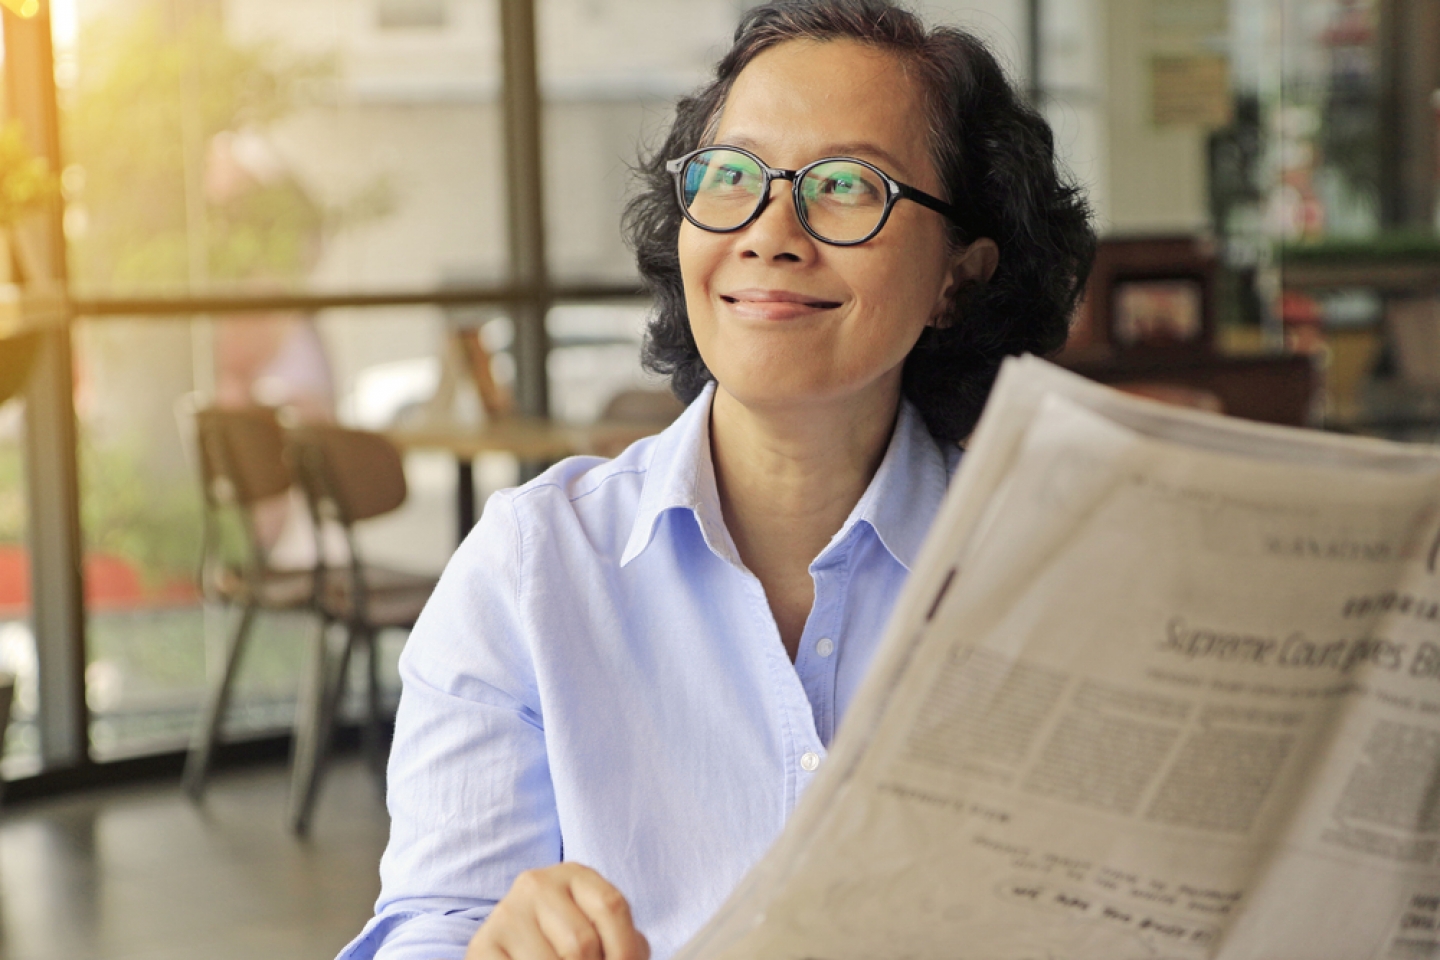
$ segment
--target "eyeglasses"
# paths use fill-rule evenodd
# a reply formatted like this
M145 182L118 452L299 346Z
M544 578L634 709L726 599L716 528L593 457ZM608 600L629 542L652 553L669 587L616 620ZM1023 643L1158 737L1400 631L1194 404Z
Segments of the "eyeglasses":
M735 147L710 147L697 150L666 162L666 169L674 176L682 213L690 223L708 232L725 233L737 231L756 221L769 202L773 180L789 180L799 222L809 235L826 244L845 246L861 244L873 238L882 229L896 202L903 197L936 211L958 224L960 216L956 207L918 189L898 182L867 161L847 157L823 158L793 171L770 167L753 154Z

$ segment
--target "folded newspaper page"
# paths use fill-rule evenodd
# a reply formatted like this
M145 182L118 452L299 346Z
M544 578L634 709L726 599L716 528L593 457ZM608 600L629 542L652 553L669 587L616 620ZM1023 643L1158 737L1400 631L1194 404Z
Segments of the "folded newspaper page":
M680 960L1033 960L1410 960L1440 956L1440 453L1421 448L1246 423L1129 398L1028 357L1007 363L953 488L908 583L873 671L787 830L705 929L679 953Z

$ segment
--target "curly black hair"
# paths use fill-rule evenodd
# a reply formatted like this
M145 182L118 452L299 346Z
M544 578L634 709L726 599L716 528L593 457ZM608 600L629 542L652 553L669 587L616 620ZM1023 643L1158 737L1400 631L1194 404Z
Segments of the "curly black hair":
M950 26L928 31L916 15L888 0L775 0L745 13L711 83L678 103L675 120L661 148L640 163L641 192L628 203L623 224L642 277L655 297L655 312L647 328L642 360L647 369L669 377L675 395L689 403L713 377L699 354L689 323L677 249L682 214L665 161L712 141L728 93L737 76L760 52L789 40L851 40L878 47L902 59L920 84L926 105L931 155L948 199L961 210L964 234L992 239L999 248L999 264L989 281L963 290L937 324L926 328L904 363L902 390L921 412L932 435L944 440L962 441L972 431L1004 357L1025 352L1047 355L1064 345L1072 312L1088 276L1096 245L1090 209L1081 191L1057 164L1050 127L1010 84L993 55L977 37ZM952 226L950 242L958 247L965 240L961 230Z

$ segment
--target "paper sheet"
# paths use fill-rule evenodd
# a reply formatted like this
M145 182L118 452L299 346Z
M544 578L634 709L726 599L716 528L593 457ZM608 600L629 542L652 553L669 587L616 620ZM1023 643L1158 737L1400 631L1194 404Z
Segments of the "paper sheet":
M1440 588L1433 555L1440 538L1440 456L1426 450L1260 426L1135 401L1028 358L1007 364L960 473L900 601L884 647L819 776L776 846L680 957L961 960L1258 960L1440 957Z

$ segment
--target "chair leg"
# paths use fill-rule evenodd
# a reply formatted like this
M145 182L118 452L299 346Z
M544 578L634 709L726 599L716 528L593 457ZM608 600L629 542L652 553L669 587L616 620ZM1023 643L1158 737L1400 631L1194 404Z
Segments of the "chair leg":
M297 718L296 735L296 748L291 780L289 817L292 830L300 836L307 833L322 777L336 714L343 699L348 673L350 653L359 636L354 628L347 626L344 644L333 667L329 662L325 629L321 630L317 643L309 694L302 703L305 708Z
M211 685L204 708L193 732L182 780L183 787L193 800L199 800L202 796L214 748L218 740L219 730L226 711L239 661L257 610L256 604L247 604L243 608L233 633L228 637L224 663Z
M379 669L379 631L371 631L366 635L367 649L368 717L364 732L364 752L372 772L377 776L383 793L385 772L386 752L382 730L382 711Z
M317 735L329 685L329 663L328 638L330 622L321 617L314 635L309 666L299 687L292 748L292 781L287 815L295 832L303 833L305 829L301 806L302 792L297 785L312 778L316 762Z

